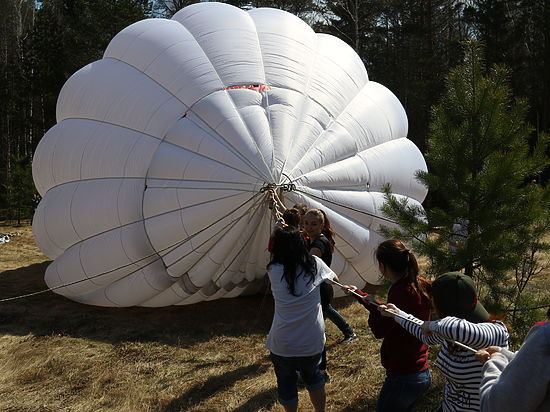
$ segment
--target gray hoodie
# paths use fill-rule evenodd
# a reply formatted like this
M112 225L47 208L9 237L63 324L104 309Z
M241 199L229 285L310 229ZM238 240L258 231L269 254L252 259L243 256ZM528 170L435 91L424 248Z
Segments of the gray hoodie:
M481 412L546 412L550 411L550 322L536 324L528 333L520 350L515 353L505 349L493 355L483 366L482 379L480 387Z

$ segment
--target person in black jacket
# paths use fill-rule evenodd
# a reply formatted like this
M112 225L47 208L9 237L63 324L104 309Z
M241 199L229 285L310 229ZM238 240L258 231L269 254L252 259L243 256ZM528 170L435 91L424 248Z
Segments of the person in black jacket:
M330 268L332 261L332 255L334 248L333 232L331 228L329 220L325 213L317 209L309 209L304 216L303 222L304 228L304 234L308 241L310 254L320 257ZM332 285L325 281L320 286L321 304L324 318L330 319L341 331L345 335L340 343L348 343L356 339L357 336L351 327L335 308L332 306L333 292ZM326 370L327 366L326 347L323 352L322 361L320 368L325 377L326 382L329 382L330 378Z
M316 209L309 209L304 216L304 231L308 238L310 251L311 254L319 257L330 267L332 260L332 256L334 249L334 241L333 239L334 233L331 228L329 219L323 211ZM351 327L332 305L333 292L332 286L325 281L321 288L321 301L324 317L329 319L340 329L344 336L343 340L339 343L347 343L355 340L357 336Z

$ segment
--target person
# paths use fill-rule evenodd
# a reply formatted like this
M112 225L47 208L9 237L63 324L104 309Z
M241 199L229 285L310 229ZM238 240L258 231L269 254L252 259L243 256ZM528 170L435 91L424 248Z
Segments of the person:
M301 216L298 210L294 208L289 208L291 209L287 209L282 213L282 217L286 224L293 227L297 229L299 229L300 222L301 220Z
M276 220L274 226L274 230L285 225L291 226L299 229L301 223L302 217L301 213L298 209L294 208L287 209L278 199L274 190L269 190L270 202L270 208L273 212L273 215ZM268 252L272 252L274 237L272 232L269 239L267 248ZM281 214L280 209L284 209Z
M300 222L299 226L302 231L304 230L303 224L303 220L306 213L308 209L308 206L304 203L300 202L293 205L294 210L295 209L297 209L300 215Z
M463 258L460 257L460 250L464 249L469 233L469 219L459 218L452 224L451 234L448 243L449 259L446 265L446 271L460 271L464 265Z
M456 255L458 250L465 242L468 236L469 219L458 218L456 222L452 226L452 232L451 236L449 240L448 248L451 255Z
M456 341L476 349L491 346L507 347L509 334L505 325L500 321L490 321L488 313L478 300L474 283L470 277L458 272L449 272L437 277L431 286L432 304L436 313L441 319L434 321L420 321L412 315L401 310L395 305L389 303L378 308L384 316L391 317L401 326L428 345L442 344L441 349L437 356L435 364L446 378L443 402L438 411L448 412L453 411L480 411L479 387L481 382L482 366L474 357L474 353L454 343ZM413 322L420 322L421 326Z
M274 318L265 345L270 351L277 379L278 394L279 400L286 411L296 411L298 403L297 390L297 371L299 371L308 391L313 406L316 411L324 411L326 402L325 380L319 368L325 343L324 323L320 301L319 285L325 280L334 278L335 274L320 258L310 255L306 242L298 229L287 226L275 230L272 256L267 269L275 304Z
M483 365L481 384L479 389L481 401L481 412L495 411L504 412L537 412L550 411L550 322L537 322L528 333L521 348L515 353L498 346L492 346L478 350L475 356Z
M299 227L300 220L300 216L298 210L291 208L292 209L287 209L282 213L281 218L277 219L275 223L274 230L285 225L287 225L295 228ZM268 243L268 249L267 247L268 252L272 252L274 240L274 235L272 231Z
M428 389L431 383L431 376L428 359L428 346L399 326L391 319L382 315L377 308L378 303L369 296L352 285L344 285L345 290L352 290L365 297L355 297L370 312L368 322L371 330L376 338L383 339L380 351L382 365L386 370L386 378L378 396L376 412L389 412L410 411L418 400ZM392 283L388 291L387 301L399 306L416 317L423 320L429 320L431 308L430 297L430 282L419 276L419 267L415 256L400 240L390 239L379 244L375 253L381 275Z
M323 211L316 209L309 209L305 214L303 222L305 235L309 238L309 246L311 254L319 257L330 267L334 248L334 233L331 228L329 219ZM357 336L351 327L336 309L332 306L333 292L332 285L325 282L321 287L321 300L324 317L330 319L340 330L344 336L340 343L348 343L356 339Z

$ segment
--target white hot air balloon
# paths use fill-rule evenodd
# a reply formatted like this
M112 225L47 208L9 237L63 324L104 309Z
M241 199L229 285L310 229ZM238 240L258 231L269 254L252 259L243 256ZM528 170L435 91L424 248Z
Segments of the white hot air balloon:
M362 61L348 45L333 36L315 33L305 22L286 12L268 8L245 11L222 3L198 3L182 9L170 19L148 19L132 24L113 38L102 59L80 69L64 85L57 102L57 124L46 133L35 152L32 175L43 198L36 211L32 229L40 250L53 259L44 276L49 287L75 301L102 306L160 306L186 304L249 293L264 279L268 259L267 244L273 221L265 187L287 185L282 194L287 207L299 202L327 211L337 236L332 267L344 283L362 285L379 282L372 251L382 239L377 232L381 224L382 186L389 183L394 193L419 206L427 192L414 178L416 170L426 170L426 164L418 148L407 138L407 117L399 101L386 87L369 80Z

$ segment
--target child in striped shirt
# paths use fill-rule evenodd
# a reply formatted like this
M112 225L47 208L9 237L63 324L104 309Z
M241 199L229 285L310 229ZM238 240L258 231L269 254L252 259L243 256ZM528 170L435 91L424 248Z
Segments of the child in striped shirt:
M475 358L473 353L458 346L450 341L457 341L476 349L494 345L502 347L508 347L508 332L506 326L500 321L490 322L488 313L478 301L473 281L469 276L456 272L450 272L440 276L433 282L431 290L433 305L440 320L434 321L425 321L422 326L395 316L395 312L409 320L417 320L413 316L402 311L393 304L382 305L378 308L384 316L393 317L396 322L427 345L442 344L435 365L447 379L444 391L444 399L439 411L445 412L464 411L480 411L479 389L482 375L482 366Z

